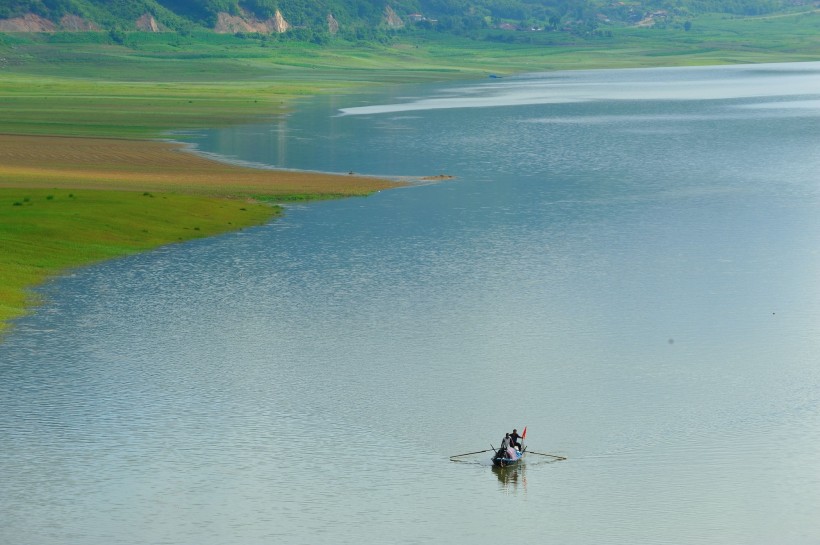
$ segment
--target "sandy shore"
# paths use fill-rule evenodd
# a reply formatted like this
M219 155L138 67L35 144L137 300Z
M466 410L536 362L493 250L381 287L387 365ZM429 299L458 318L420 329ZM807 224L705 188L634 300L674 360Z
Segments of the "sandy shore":
M0 187L90 189L179 192L217 196L246 196L309 195L320 197L365 195L383 189L397 187L400 183L373 177L248 168L217 161L186 151L185 145L169 142L91 138L9 135L0 135Z

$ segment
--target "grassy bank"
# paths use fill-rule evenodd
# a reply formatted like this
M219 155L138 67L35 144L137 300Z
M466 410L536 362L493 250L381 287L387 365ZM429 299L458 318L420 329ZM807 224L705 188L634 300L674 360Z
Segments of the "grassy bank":
M117 139L0 135L0 270L0 332L8 320L20 315L37 301L27 289L66 269L159 246L264 223L282 211L261 201L356 196L395 186L393 182L358 176L340 176L298 172L284 172L237 167L220 163L180 150L178 146L160 142Z
M265 222L280 212L275 206L247 203L248 199L275 202L365 195L397 184L372 178L252 169L219 163L184 151L174 144L145 140L163 136L168 130L221 126L283 115L297 98L323 92L342 92L354 85L335 74L321 81L272 81L263 77L277 71L271 67L261 68L231 57L231 50L214 53L186 51L162 52L163 43L146 55L141 49L78 43L69 47L52 43L53 36L11 36L0 47L0 136L0 190L6 198L0 205L0 243L3 249L0 267L0 331L36 301L27 289L68 268L169 243ZM151 214L124 213L134 195L153 194ZM56 196L70 194L86 196L60 202ZM59 202L77 212L61 215ZM214 214L215 207L221 207L217 221L203 221ZM104 194L106 199L89 197L91 191ZM247 45L240 40L229 39L243 50ZM123 223L114 223L113 218L131 218ZM20 224L27 216L37 221ZM176 205L184 196L186 207ZM48 216L54 223L40 221Z
M0 257L0 322L4 323L22 313L38 300L27 289L66 269L153 248L171 242L203 237L262 223L279 213L277 209L262 204L221 198L205 198L179 194L120 191L13 188L0 188L0 238L3 248Z
M111 44L106 33L20 35L0 34L0 270L0 331L34 301L28 289L64 269L165 244L264 222L277 213L277 209L247 201L252 197L282 200L362 195L390 186L388 182L364 178L256 170L221 164L184 152L172 144L147 141L165 135L168 130L223 126L285 115L301 97L326 93L348 93L371 85L485 77L490 74L560 69L667 66L820 60L820 14L805 9L799 13L758 18L704 17L693 20L690 29L602 28L605 32L584 39L570 34L486 31L464 38L428 33L409 34L389 45L338 43L327 46L230 35L128 34L123 44Z

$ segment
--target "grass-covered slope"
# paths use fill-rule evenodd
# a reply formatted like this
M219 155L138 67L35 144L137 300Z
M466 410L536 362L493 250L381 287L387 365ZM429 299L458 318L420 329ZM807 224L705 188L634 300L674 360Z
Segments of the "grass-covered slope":
M179 194L163 193L20 188L0 188L0 238L3 250L0 254L0 333L8 320L17 316L37 301L28 288L66 269L132 253L176 241L207 236L261 223L271 218L278 210L261 204L220 198L205 198Z

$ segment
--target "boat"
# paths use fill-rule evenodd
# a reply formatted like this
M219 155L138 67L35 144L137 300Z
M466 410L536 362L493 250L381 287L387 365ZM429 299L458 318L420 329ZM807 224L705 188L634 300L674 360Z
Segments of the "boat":
M505 467L514 466L520 464L526 452L526 446L521 452L516 449L512 449L514 456L511 458L509 450L502 449L498 449L492 459L493 465L497 467Z
M499 468L504 468L519 465L523 460L524 454L527 454L527 445L522 445L527 433L527 428L524 426L523 433L519 436L514 428L513 434L506 434L505 438L502 442L502 445L515 445L511 447L504 447L496 449L491 443L490 449L455 455L450 457L450 461L466 461L461 459L463 458L488 452L494 453L491 459L493 466ZM518 439L522 440L519 443Z

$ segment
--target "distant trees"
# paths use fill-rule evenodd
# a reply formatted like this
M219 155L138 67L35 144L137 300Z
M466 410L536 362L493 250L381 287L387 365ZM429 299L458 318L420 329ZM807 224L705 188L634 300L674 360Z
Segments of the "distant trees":
M368 40L381 41L390 38L390 33L431 30L461 34L509 25L523 29L541 28L554 31L566 30L580 34L598 33L602 24L633 24L653 13L663 11L675 18L674 28L692 29L690 18L700 13L714 12L750 16L770 13L788 7L798 0L633 0L622 2L607 0L0 0L0 18L15 18L31 12L56 22L65 14L79 15L106 29L134 29L134 20L149 12L164 26L171 29L214 28L219 13L270 18L279 10L288 22L301 31L293 30L290 38L325 44L333 37L325 34L329 13L339 24L339 37L349 39L361 36ZM391 7L407 25L405 30L381 29L386 5ZM407 16L411 14L418 14L413 23Z
M265 19L273 17L278 7L276 0L246 0L241 3L253 13L258 16Z
M22 0L14 2L0 2L0 18L12 18L19 17L27 13L34 13L41 16L48 16L50 9L40 0Z
M112 28L108 33L110 39L113 43L121 45L125 43L126 39L126 33L122 29L118 28Z
M784 0L646 0L640 4L646 10L656 10L661 9L673 12L708 13L725 13L750 16L766 14L779 10L795 3Z

